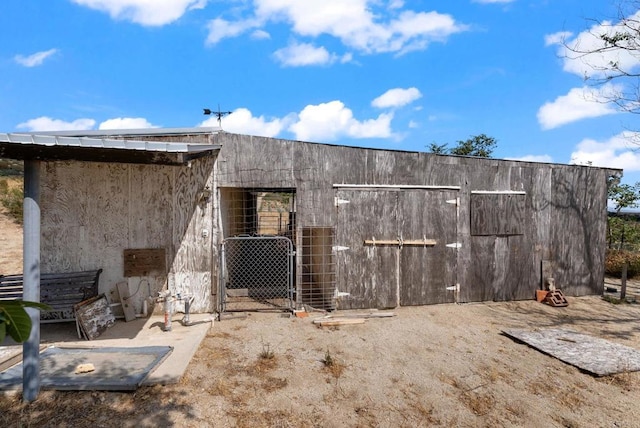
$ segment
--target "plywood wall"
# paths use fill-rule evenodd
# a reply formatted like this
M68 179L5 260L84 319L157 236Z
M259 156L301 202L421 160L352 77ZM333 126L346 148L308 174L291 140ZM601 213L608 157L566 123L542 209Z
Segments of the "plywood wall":
M214 157L192 161L191 166L166 166L77 162L47 162L42 165L42 227L42 272L61 272L102 268L100 291L108 294L121 281L127 281L137 313L141 311L142 301L150 295L155 298L158 291L168 286L173 290L196 295L193 311L208 311L213 309L215 299L211 285L215 267L213 263L216 232L213 227L215 195L206 203L198 204L198 193L206 186L214 190L213 175ZM166 256L166 272L144 277L124 277L123 253L124 249L141 249L145 248L164 248Z
M601 293L604 275L604 255L606 231L606 186L611 170L588 167L435 155L426 153L390 151L306 143L222 133L215 140L223 146L219 156L219 185L226 187L283 187L296 189L297 227L338 227L336 246L347 245L338 238L348 236L351 242L362 241L380 219L390 222L377 228L391 232L396 219L382 207L348 218L348 227L340 223L340 209L335 206L334 198L340 194L333 184L359 184L459 186L456 219L458 248L453 273L437 274L460 285L457 301L513 300L533 298L542 281L541 264L546 263L558 286L571 296ZM338 268L338 283L347 283L353 293L347 305L354 307L386 307L397 300L398 293L394 286L400 277L415 283L417 276L399 274L395 260L403 261L391 248L383 258L382 249L370 250L361 247L348 250L360 254L358 264ZM516 191L525 193L515 205L506 203L504 213L491 209L492 215L506 216L490 220L499 229L495 234L473 235L471 224L471 195L473 191ZM409 222L421 226L440 211L427 204L420 206L417 198ZM410 304L414 304L411 296L433 295L448 299L441 290L418 290L400 280L400 296Z

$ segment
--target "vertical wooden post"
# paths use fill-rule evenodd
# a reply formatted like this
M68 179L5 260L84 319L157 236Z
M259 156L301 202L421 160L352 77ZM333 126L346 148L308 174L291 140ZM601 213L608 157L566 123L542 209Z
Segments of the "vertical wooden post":
M621 292L620 299L623 300L626 298L627 275L628 269L628 262L625 262L622 269L621 286Z
M23 276L24 280L23 299L28 301L40 302L40 217L39 194L40 176L39 178L40 161L26 160L25 162L23 215L24 219L23 240ZM34 308L26 308L32 323L31 333L28 338L23 344L23 401L30 402L36 399L40 388L39 352L40 340L40 311Z

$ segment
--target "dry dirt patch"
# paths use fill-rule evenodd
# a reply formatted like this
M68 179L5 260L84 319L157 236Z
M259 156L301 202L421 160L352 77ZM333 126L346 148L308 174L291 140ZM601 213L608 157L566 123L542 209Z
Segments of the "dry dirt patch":
M640 305L612 305L598 297L570 298L568 308L553 308L533 301L399 308L394 318L368 320L365 324L319 329L308 319L283 317L280 313L249 314L246 318L216 322L178 385L140 389L134 393L81 393L47 392L36 402L25 406L15 398L5 398L0 404L0 425L14 426L19 424L77 426L161 425L166 426L312 427L377 426L409 427L424 426L503 426L544 427L639 426L640 373L627 373L598 379L500 334L502 328L569 328L640 349Z

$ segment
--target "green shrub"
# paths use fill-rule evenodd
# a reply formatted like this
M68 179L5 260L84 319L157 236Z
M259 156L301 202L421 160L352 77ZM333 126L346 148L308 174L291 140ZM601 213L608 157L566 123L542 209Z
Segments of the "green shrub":
M627 275L629 279L640 275L640 253L623 250L608 250L605 259L605 274L615 277L621 277L624 264L628 263Z
M10 217L22 225L23 219L23 205L24 193L22 188L16 187L10 189L6 180L0 180L0 203L7 211Z
M6 176L10 177L17 176L22 176L24 173L24 165L22 161L7 159L0 158L0 176Z

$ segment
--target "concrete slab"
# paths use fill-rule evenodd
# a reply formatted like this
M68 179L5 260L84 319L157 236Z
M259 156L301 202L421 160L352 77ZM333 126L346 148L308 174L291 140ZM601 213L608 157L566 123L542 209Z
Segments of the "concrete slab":
M41 329L42 343L63 348L85 347L100 348L108 348L158 346L169 346L174 349L169 355L144 381L142 385L163 384L173 384L179 381L200 344L214 323L214 316L210 314L190 314L192 325L186 327L179 322L173 321L171 331L164 331L164 316L152 316L148 318L141 318L128 322L119 319L115 325L108 329L100 337L90 341L78 339L75 324L71 323L43 325ZM14 362L17 354L21 353L22 346L0 346L0 366L4 359L12 358Z
M109 347L71 348L50 346L40 353L40 385L42 389L69 390L132 391L139 387L154 368L169 355L173 348L168 346L121 347L117 348ZM24 369L23 364L18 364L0 374L0 390L15 390L22 388L22 377Z

